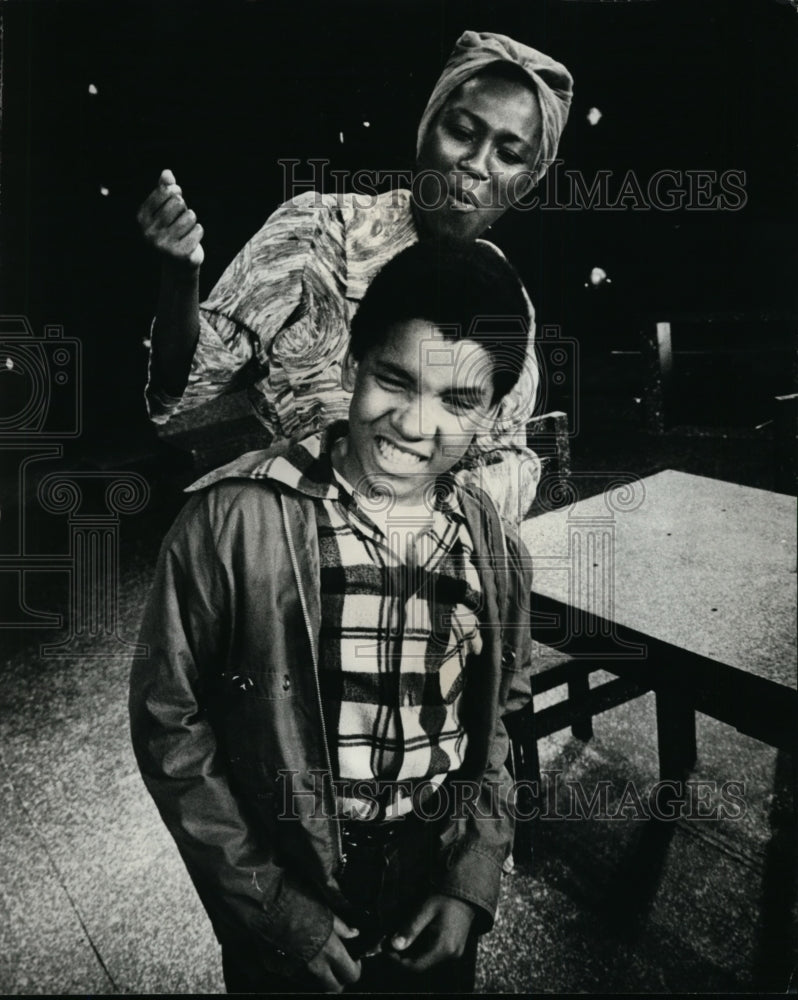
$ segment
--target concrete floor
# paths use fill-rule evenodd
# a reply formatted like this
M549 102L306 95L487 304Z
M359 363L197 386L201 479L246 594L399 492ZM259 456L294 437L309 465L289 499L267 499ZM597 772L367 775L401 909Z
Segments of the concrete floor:
M500 917L481 947L478 985L481 992L795 992L796 910L795 816L791 764L786 757L711 720L699 716L699 760L692 778L717 784L703 786L702 801L718 803L721 783L732 780L745 784L736 818L686 819L664 824L646 823L625 787L630 781L642 795L658 779L653 698L649 695L597 717L593 740L583 744L565 731L540 741L542 765L549 775L548 817L537 821L533 857L504 878ZM223 990L218 947L177 853L140 780L129 743L126 705L129 658L102 638L67 656L41 656L40 645L59 633L33 629L10 633L0 673L0 993L203 993ZM587 436L574 463L599 479L612 466L645 473L672 466L766 487L761 459L720 443L636 442L632 453L615 439L597 469ZM149 516L140 515L124 525L119 632L133 640L157 545L180 498L167 487L153 497ZM608 781L605 817L568 819L573 781L588 789ZM57 575L31 583L30 601L37 607L64 607L64 580Z

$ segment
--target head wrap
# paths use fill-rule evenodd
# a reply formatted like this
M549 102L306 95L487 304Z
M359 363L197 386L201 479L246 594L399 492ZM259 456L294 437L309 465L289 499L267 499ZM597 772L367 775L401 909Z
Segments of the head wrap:
M542 137L540 151L535 167L536 181L540 180L550 163L556 156L559 140L566 123L572 96L573 77L564 66L543 53L503 35L486 32L465 31L459 38L436 84L420 122L417 137L417 156L429 126L452 92L462 84L488 66L500 63L511 63L520 67L532 83L538 96L542 118Z

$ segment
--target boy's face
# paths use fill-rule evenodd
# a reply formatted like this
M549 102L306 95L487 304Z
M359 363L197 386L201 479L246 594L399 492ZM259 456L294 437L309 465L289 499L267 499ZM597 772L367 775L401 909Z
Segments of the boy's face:
M372 348L359 363L347 356L344 374L344 386L353 392L349 413L349 432L343 464L346 477L360 491L366 485L393 492L399 504L422 504L426 488L437 476L450 470L465 452L476 434L487 430L495 413L491 359L485 349L472 340L447 341L440 330L428 321L417 319L394 324L381 343Z

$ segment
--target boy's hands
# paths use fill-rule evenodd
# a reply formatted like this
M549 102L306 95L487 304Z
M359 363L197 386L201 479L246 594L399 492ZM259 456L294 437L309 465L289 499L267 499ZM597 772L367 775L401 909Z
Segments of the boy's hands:
M171 262L185 265L191 270L197 270L204 261L204 251L200 242L204 234L203 228L197 221L196 214L188 208L172 172L167 169L161 173L158 184L138 209L137 219L146 242Z
M458 956L463 953L476 911L468 902L443 894L433 894L423 903L414 917L383 946L384 951L405 968L415 972L421 972L441 962ZM340 993L347 986L357 982L361 975L361 962L352 958L344 942L358 936L358 930L351 928L338 917L334 915L332 931L321 950L308 965L309 972L325 992Z
M351 928L335 915L333 921L333 929L321 950L308 965L309 970L326 992L340 993L345 986L354 983L361 977L361 963L352 959L343 941L358 936L358 930Z
M388 953L405 967L413 971L424 971L442 961L459 956L463 952L476 911L470 904L460 899L442 894L433 894L422 905L414 917L391 938Z

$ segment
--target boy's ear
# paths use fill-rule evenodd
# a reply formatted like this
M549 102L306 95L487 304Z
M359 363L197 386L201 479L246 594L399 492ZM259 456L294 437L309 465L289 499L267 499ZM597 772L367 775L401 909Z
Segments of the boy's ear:
M342 369L342 387L348 392L353 392L355 387L358 362L353 357L348 349L345 356Z

